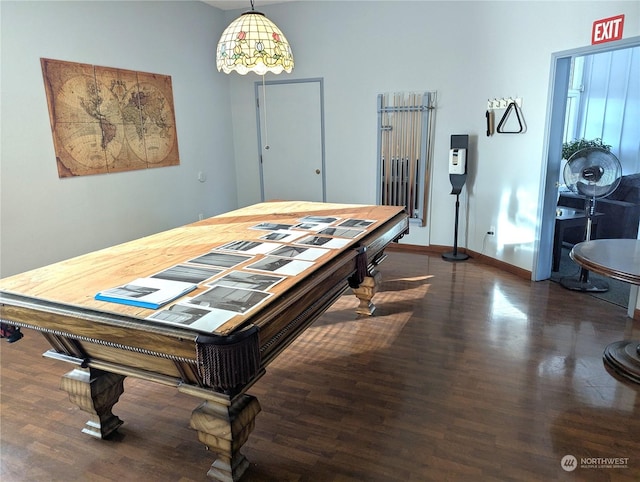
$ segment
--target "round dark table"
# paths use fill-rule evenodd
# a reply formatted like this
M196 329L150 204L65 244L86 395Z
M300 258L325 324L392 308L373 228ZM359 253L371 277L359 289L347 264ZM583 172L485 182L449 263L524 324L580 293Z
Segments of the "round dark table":
M637 285L640 285L640 240L628 239L599 239L576 244L570 252L570 256L574 261L588 270L608 277ZM640 340L626 340L612 343L606 347L603 356L605 364L621 376L636 383L640 383Z

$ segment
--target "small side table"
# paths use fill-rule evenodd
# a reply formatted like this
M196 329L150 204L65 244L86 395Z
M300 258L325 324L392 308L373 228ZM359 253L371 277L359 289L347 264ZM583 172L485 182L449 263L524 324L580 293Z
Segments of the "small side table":
M552 271L557 272L559 268L563 245L564 233L567 228L578 227L583 227L586 229L587 218L585 210L578 210L562 206L558 206L556 214L554 235L553 254L553 260ZM605 214L596 212L592 218L592 226L591 235L592 239L597 237L597 230L598 218Z
M586 269L605 276L632 284L640 285L640 240L634 239L603 239L579 243L574 246L570 254L571 258ZM605 365L612 369L619 375L633 382L640 383L640 340L624 340L609 344L605 349L603 357Z

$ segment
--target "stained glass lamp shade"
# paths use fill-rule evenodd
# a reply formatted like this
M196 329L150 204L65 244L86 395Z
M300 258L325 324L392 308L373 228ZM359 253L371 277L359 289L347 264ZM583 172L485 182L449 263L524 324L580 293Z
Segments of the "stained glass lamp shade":
M295 65L290 45L280 29L263 14L252 10L243 14L231 23L223 32L217 47L217 69L227 74L235 71L242 75L251 72L261 75L271 72L277 75L283 71L290 73Z

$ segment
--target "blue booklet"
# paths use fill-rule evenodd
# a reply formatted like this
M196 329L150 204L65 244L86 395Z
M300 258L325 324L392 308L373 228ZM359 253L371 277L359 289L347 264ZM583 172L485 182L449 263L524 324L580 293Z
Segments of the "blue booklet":
M197 284L179 281L154 278L140 278L127 284L101 291L95 295L95 299L98 300L153 309L157 309L166 304L196 289Z

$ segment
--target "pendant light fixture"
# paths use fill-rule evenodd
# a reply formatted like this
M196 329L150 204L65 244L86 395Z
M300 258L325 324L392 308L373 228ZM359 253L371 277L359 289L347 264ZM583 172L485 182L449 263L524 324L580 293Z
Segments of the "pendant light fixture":
M290 73L294 65L293 55L288 41L279 28L262 13L254 10L254 2L251 0L251 11L245 12L228 26L222 34L218 44L216 57L218 70L228 74L235 71L242 75L252 72L264 76L268 71L278 75L283 71Z

